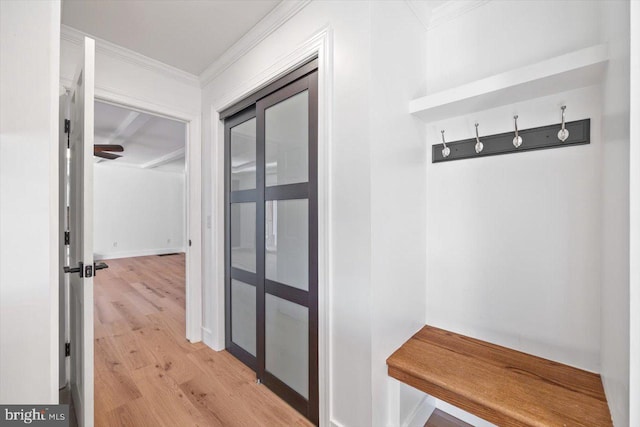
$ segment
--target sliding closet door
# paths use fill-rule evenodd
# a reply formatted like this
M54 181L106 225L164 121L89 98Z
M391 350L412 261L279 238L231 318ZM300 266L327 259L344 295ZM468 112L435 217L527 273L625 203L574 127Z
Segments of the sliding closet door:
M256 100L253 105L225 120L227 156L227 296L227 349L255 371L259 380L312 421L318 424L318 349L317 186L317 71L312 71L272 90Z
M259 157L264 159L263 170L265 182L263 211L259 212L260 222L264 218L265 229L260 231L264 238L264 255L259 261L260 280L264 276L264 292L260 294L259 306L264 323L258 337L259 352L264 353L258 364L258 375L266 385L311 419L317 421L317 406L309 403L317 401L317 197L317 93L317 73L307 76L258 101L256 106L257 116Z
M251 108L225 121L225 150L227 159L225 163L226 209L226 257L225 279L226 289L226 349L253 369L257 370L257 351L256 324L258 276L257 272L258 256L256 231L258 227L257 212L260 210L256 175L256 127L255 108Z

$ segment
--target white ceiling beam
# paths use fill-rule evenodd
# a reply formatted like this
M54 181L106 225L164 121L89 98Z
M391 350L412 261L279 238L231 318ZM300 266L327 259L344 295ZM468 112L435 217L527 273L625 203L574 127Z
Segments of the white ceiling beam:
M123 120L107 139L107 144L116 144L124 142L125 139L133 137L138 131L140 131L149 120L150 116L141 114L140 112L134 111L130 111Z
M183 147L179 149L164 155L156 158L150 161L140 165L140 168L145 169L150 169L155 168L160 166L185 157L185 148Z

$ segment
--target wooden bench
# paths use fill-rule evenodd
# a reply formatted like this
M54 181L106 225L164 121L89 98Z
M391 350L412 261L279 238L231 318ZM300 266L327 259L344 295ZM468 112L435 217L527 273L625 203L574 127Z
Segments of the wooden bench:
M426 325L387 359L389 376L495 424L502 426L591 426L601 427L612 426L611 418L600 376L596 374L493 344Z

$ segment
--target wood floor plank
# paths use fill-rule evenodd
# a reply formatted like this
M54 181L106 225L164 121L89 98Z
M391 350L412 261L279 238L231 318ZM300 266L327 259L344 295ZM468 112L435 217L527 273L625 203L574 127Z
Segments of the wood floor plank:
M473 427L473 426L438 409L436 409L432 414L428 420L424 427Z
M109 323L126 320L121 313L114 307L112 303L111 296L107 296L97 297L94 296L94 313L96 320L104 324Z
M195 407L180 388L177 382L166 373L163 366L157 365L152 365L135 371L133 375L136 382L145 396L149 397L153 396L153 402L156 414L164 420L170 425L178 426L191 425L208 425L207 421L199 409Z
M101 271L95 278L95 422L96 426L168 427L183 426L311 426L306 419L265 387L256 383L254 372L225 351L216 352L202 343L189 343L185 337L185 256L181 254L161 257L154 256L108 260L109 269Z
M132 379L129 371L124 364L120 357L117 350L111 341L111 337L96 339L94 354L94 363L95 403L96 413L99 411L110 411L126 403L131 400L141 397L140 391Z
M131 303L123 297L119 299L111 302L111 303L115 309L129 325L132 331L141 329L149 324L148 319L144 315L138 311L137 307Z

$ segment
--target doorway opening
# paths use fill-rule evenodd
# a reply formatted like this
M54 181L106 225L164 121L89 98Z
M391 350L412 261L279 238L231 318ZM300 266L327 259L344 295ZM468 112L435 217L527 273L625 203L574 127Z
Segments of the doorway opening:
M95 152L94 162L94 255L96 260L106 262L110 267L97 274L94 281L94 306L95 420L107 420L110 412L128 402L149 394L150 380L158 365L167 372L180 365L178 360L195 348L186 339L186 269L188 254L186 154L187 132L186 123L103 102L95 101L95 147L122 148L114 153ZM116 394L111 393L115 378L120 385Z

